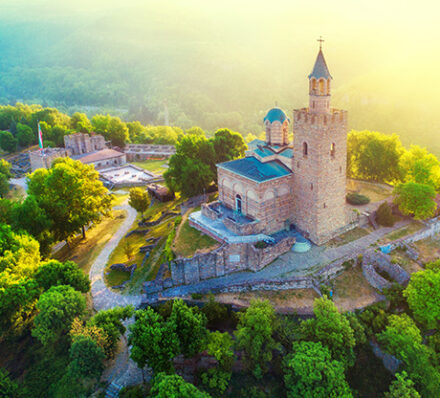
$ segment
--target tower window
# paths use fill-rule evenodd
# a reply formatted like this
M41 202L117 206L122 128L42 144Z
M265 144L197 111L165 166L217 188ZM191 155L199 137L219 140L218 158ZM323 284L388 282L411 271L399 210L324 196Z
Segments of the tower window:
M308 155L308 145L305 141L303 144L303 155L306 156Z
M310 184L310 188L313 192L313 183Z
M324 203L323 206L323 208L327 208L326 203Z
M315 101L312 101L312 108L315 108Z
M330 147L330 154L333 158L335 155L335 149L336 151L335 147L335 143L332 143Z
M321 95L325 95L325 89L324 87L325 83L324 79L320 79L319 82L319 94Z
M298 160L297 165L298 170L300 167L300 163Z

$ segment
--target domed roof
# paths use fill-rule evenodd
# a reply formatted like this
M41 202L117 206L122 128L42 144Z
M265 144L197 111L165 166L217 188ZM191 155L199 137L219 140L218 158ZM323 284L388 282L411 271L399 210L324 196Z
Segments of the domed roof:
M270 109L264 118L264 123L267 119L271 124L275 121L279 121L282 125L287 118L289 120L283 110L277 107Z

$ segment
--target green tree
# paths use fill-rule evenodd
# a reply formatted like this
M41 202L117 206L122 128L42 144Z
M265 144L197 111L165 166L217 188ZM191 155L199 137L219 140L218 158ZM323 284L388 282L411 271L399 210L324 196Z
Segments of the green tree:
M92 222L97 223L110 214L113 197L103 185L99 178L99 174L93 167L68 158L61 158L55 160L50 170L38 169L28 177L28 194L34 196L38 204L45 212L52 223L52 231L56 240L66 240L81 229L85 238L85 226Z
M356 343L353 330L348 319L344 315L340 314L337 308L333 302L325 297L314 300L314 312L315 318L306 320L302 322L301 327L306 340L310 340L321 343L328 348L333 359L340 361L346 368L353 365L354 361L354 347Z
M197 126L194 126L185 130L185 135L191 135L204 136L206 135L202 128L201 128Z
M71 116L70 121L70 128L78 132L87 133L91 132L92 130L92 126L88 118L84 113L76 112Z
M87 378L92 379L99 378L104 368L103 362L105 358L105 354L103 348L98 345L94 340L89 337L83 336L78 336L73 343L69 351L70 359L70 363L68 367L68 372L77 379Z
M150 198L148 192L144 189L137 187L133 187L135 188L130 188L129 193L129 205L136 210L136 211L141 213L142 219L144 213L148 208L150 204Z
M217 331L209 334L207 348L208 354L214 356L219 366L210 369L206 372L202 373L201 377L204 385L211 390L221 394L227 389L232 373L231 371L234 359L234 353L232 348L233 344L233 341L231 337L228 333L221 333Z
M239 158L244 156L247 147L241 134L237 133L225 128L216 131L216 132L213 138L213 143L214 149L216 156L216 163L227 161Z
M394 192L395 195L394 202L398 205L401 212L406 215L413 215L416 220L426 219L434 216L437 206L435 200L436 192L432 185L427 185L414 182L407 182L407 183L396 185Z
M4 198L4 197L9 191L9 180L12 176L11 172L10 171L11 166L6 160L2 159L0 159L0 198Z
M31 127L28 126L24 124L18 123L17 126L17 140L19 145L24 148L29 146L34 143L35 143L36 139L36 137Z
M36 305L39 312L34 321L34 328L32 331L32 335L40 340L43 345L55 342L61 335L69 330L74 318L82 315L86 307L85 299L80 292L75 290L70 286L60 285L51 287L49 290L41 295Z
M134 309L131 305L123 307L117 307L107 310L101 310L96 314L87 322L87 326L91 327L95 326L102 329L107 339L107 346L106 353L108 357L112 357L117 347L117 343L122 335L125 333L126 329L122 321L123 321L134 315Z
M391 206L385 200L379 207L376 212L376 219L377 223L383 226L389 227L393 226L395 222L395 218L392 212Z
M173 191L181 192L185 197L189 197L201 194L208 188L215 178L215 154L212 142L208 141L204 136L198 136L190 135L182 138L176 146L176 154L171 157L169 161L169 168L164 174L165 181L168 187Z
M403 182L413 182L428 185L432 185L436 190L440 190L440 163L436 156L428 152L426 148L422 148L416 145L411 145L410 149L402 154L400 161L400 165L403 175Z
M179 352L179 341L176 332L176 325L172 322L166 321L152 309L149 307L144 310L135 311L135 322L130 328L129 343L132 347L130 352L130 356L142 370L147 364L156 372L171 372L173 368L172 360Z
M10 132L6 131L0 131L0 148L7 152L11 153L16 151L17 145L17 141L16 139Z
M40 265L35 274L35 279L38 283L45 291L50 289L53 286L64 285L68 285L74 288L74 289L83 293L87 293L90 289L90 281L87 275L80 269L79 269L77 264L71 261L67 261L63 263L56 260L50 260Z
M194 307L189 307L180 299L174 301L172 311L169 320L174 326L174 330L178 337L180 347L180 351L184 356L188 358L192 357L203 350L205 348L208 332L206 328L206 317Z
M0 173L0 198L4 198L5 196L9 191L9 181L7 177L3 174Z
M236 338L236 348L243 351L245 363L248 369L252 371L255 377L260 378L268 371L268 364L272 359L273 351L279 347L274 339L275 319L275 313L273 308L267 300L263 301L253 300L245 312L240 314L238 326L235 332Z
M137 142L137 140L140 135L144 130L145 129L143 125L138 121L133 121L135 122L129 122L126 124L128 129L129 137L131 142Z
M414 384L411 379L409 379L407 374L404 370L402 373L396 373L396 379L391 384L389 392L385 393L384 398L420 398L420 395L414 387Z
M40 207L35 196L33 195L28 195L24 201L14 203L11 214L11 223L14 229L19 231L21 230L26 232L37 240L40 245L40 251L43 256L48 256L50 253L51 245L53 242L53 234L51 231L53 223L48 217L44 209Z
M18 385L10 379L7 371L1 368L0 369L0 398L18 398L23 395L21 393Z
M440 388L440 374L434 365L433 361L435 356L431 349L423 344L423 340L420 331L410 317L405 314L400 315L390 315L387 328L377 336L379 342L387 352L395 356L403 362L403 367L408 373L411 379L416 383L416 387L422 396L433 397L438 395Z
M0 159L0 174L2 174L6 176L7 178L11 178L12 176L10 169L11 169L11 164L5 160L4 159Z
M412 274L407 287L402 294L406 297L409 306L413 313L415 319L424 325L429 328L436 328L439 326L440 318L440 270L436 268L435 265L427 265L426 269Z
M285 357L283 362L284 374L284 379L287 390L287 396L290 398L298 397L311 398L351 398L352 396L350 389L345 379L343 364L338 361L332 359L329 350L320 343L308 342L295 342L293 345L293 352Z
M400 159L404 150L398 136L394 134L390 135L367 131L353 131L348 134L347 143L347 172L350 177L355 178L360 178L380 182L391 182L400 181L401 177Z
M120 118L116 117L112 117L108 125L107 136L111 143L122 148L125 147L126 142L128 142L129 138L128 129L124 122L122 122Z
M204 392L199 391L193 384L187 383L184 379L177 375L167 375L163 373L159 373L153 380L152 387L150 393L151 397L158 398L169 398L173 397L180 398L210 398L210 395Z

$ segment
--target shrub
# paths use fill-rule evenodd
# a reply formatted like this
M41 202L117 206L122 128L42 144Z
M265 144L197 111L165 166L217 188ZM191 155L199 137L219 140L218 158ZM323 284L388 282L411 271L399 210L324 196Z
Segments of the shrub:
M395 219L392 213L392 210L388 202L383 202L379 207L376 213L376 222L379 224L383 226L390 227L394 225L395 221Z
M200 293L192 293L191 296L192 299L195 300L199 300L203 298L203 295Z
M255 243L254 247L258 249L263 249L267 247L269 245L265 242L263 241L259 241Z
M346 200L349 204L356 205L364 205L369 203L370 202L370 198L364 195L357 193L348 193L346 196Z

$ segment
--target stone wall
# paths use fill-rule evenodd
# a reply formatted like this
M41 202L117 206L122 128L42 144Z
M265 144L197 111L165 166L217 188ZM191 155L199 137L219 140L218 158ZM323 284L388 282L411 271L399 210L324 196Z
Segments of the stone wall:
M65 148L71 151L72 155L78 155L92 152L101 150L106 148L104 136L100 135L94 135L90 136L89 134L81 133L75 133L75 134L64 135L64 140Z
M191 258L177 259L171 263L171 272L174 285L189 284L235 272L245 270L258 271L276 259L276 258L290 249L294 243L294 238L288 237L275 244L259 250L252 244L225 244L219 248L208 253L198 254Z
M391 282L382 277L377 271L378 270L386 272L394 281L404 286L410 280L410 275L401 267L397 264L392 264L390 256L381 252L375 250L370 250L365 252L363 256L363 262L362 267L364 276L371 285L381 291L391 286Z

